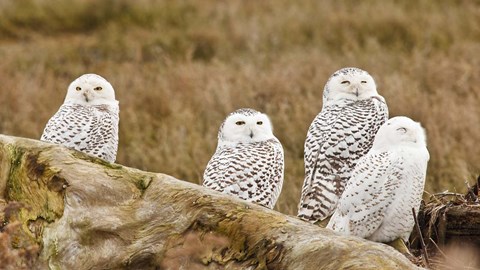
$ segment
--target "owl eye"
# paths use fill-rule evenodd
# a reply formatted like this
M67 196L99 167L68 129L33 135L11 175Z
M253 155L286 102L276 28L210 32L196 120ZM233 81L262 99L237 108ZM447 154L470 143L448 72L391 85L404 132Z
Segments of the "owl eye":
M367 83L367 81L361 81L362 85L363 84Z
M341 84L350 84L350 81L346 80L347 81L342 81Z
M258 121L257 124L258 125L262 125L264 123L262 121Z
M397 131L404 133L408 132L407 131L407 129L402 127L400 128L398 128Z
M77 86L76 89L78 91L82 90L80 89L82 88Z
M94 88L95 91L99 91L102 90L102 87L99 86Z
M236 125L243 125L246 123L243 121L238 121L237 120Z

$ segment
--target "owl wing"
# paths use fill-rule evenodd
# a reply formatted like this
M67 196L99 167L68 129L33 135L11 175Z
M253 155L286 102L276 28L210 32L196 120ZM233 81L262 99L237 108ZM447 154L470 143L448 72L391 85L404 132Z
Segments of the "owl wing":
M118 148L118 137L119 115L119 110L118 106L112 106L100 105L95 107L93 111L94 115L95 123L98 128L92 131L96 139L91 142L89 153L93 155L101 158L106 160L110 162L115 162Z
M229 169L231 161L232 151L231 147L224 146L222 147L217 147L216 151L209 161L204 172L203 181L203 186L210 188L214 190L222 192L226 186L232 184L231 178L225 176Z
M281 192L283 184L284 176L284 153L283 148L280 142L275 138L275 140L270 140L269 144L271 145L271 150L268 152L270 153L265 161L268 169L266 179L268 179L268 187L266 191L257 198L258 202L267 207L272 209L275 205Z
M343 106L335 105L326 107L315 119L309 129L305 146L305 178L299 208L298 216L303 219L315 222L324 219L332 214L350 176L351 170L355 167L357 160L371 148L374 137L379 128L388 119L388 110L384 102L375 98L354 102Z
M385 151L383 152L371 152L360 159L349 181L334 213L326 227L343 233L347 235L353 235L364 238L368 238L372 234L381 226L388 209L395 199L397 191L401 185L400 177L401 169L395 165L395 157L390 153Z
M49 120L45 128L40 140L62 145L81 151L80 149L86 149L88 145L87 136L88 138L88 130L91 130L94 120L90 115L83 107L83 106L67 104L63 104L59 109Z
M332 110L322 110L316 117L310 126L307 135L304 148L305 177L302 189L302 194L299 206L298 216L303 219L307 220L311 220L317 203L323 200L328 200L319 191L319 186L314 184L315 174L316 168L320 166L319 162L319 158L324 150L324 145L327 141L331 133L331 126L340 111L339 107L332 107Z

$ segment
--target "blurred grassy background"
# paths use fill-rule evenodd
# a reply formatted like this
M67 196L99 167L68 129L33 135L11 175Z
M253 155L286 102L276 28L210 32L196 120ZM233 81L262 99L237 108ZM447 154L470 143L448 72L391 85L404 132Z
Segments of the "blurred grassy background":
M376 80L379 91L387 100L391 116L405 115L422 122L427 131L430 159L426 189L430 193L447 189L464 191L464 181L480 173L480 1L438 1L434 0L406 1L381 0L375 1L300 1L280 0L272 1L234 0L230 1L76 0L3 0L0 6L0 133L39 139L47 121L62 103L69 83L82 74L93 72L104 76L115 87L121 110L118 163L146 170L165 173L200 184L204 168L215 149L218 126L228 113L240 107L252 107L270 115L277 136L283 144L286 157L285 183L276 210L295 215L303 178L303 145L308 127L321 108L323 86L329 76L340 67L355 66L367 70Z

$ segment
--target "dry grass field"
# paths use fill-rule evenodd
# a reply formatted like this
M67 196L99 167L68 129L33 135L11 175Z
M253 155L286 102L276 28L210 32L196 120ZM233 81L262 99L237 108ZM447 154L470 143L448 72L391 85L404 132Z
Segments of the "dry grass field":
M379 92L386 98L392 116L405 115L421 122L427 131L430 159L426 189L430 193L447 190L465 191L465 181L480 173L480 3L476 1L399 1L389 0L367 1L298 1L280 0L272 1L234 0L230 1L78 0L0 0L0 133L38 139L47 121L63 102L68 84L83 73L98 73L110 81L115 88L121 111L118 163L145 170L164 173L200 184L204 168L215 149L218 126L228 113L240 107L252 107L270 115L276 135L284 145L286 161L284 188L276 208L283 213L295 214L303 178L303 145L308 127L321 108L323 87L330 74L342 67L353 66L367 70L376 80Z

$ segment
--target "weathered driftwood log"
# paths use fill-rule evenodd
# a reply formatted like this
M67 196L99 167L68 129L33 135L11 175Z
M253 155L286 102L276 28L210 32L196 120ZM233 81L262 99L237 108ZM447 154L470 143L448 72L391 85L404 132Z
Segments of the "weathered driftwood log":
M413 269L417 268L402 255L389 246L351 237L342 237L330 231L268 209L225 196L197 185L175 179L166 175L145 172L115 164L110 164L69 149L33 140L0 135L0 197L7 201L20 201L29 207L20 211L18 218L22 225L21 233L16 236L15 243L18 247L38 243L42 248L41 259L54 269Z

